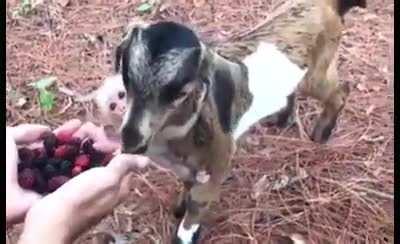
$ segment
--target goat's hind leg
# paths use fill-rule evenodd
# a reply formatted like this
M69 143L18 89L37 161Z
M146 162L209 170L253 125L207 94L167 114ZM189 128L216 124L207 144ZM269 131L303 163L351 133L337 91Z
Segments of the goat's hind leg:
M296 99L295 92L294 92L287 97L287 102L286 106L277 112L262 119L261 120L260 122L268 126L276 126L280 128L285 128L290 127L295 124L295 111Z

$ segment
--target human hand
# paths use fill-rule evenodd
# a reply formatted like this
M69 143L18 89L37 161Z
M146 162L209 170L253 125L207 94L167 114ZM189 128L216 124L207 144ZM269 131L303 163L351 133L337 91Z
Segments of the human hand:
M128 196L131 177L134 169L145 167L151 161L143 156L136 155L120 154L113 158L106 167L99 167L88 170L73 178L67 182L54 192L46 196L35 204L27 214L24 230L19 243L71 243L82 233L97 223L109 213Z
M35 192L21 188L18 182L17 170L19 161L17 145L22 145L32 147L41 146L41 138L44 133L51 131L49 127L43 125L33 124L24 124L13 127L6 127L6 191L7 195L6 206L6 219L7 225L14 224L20 222L24 219L26 213L33 204L43 196ZM95 142L94 147L99 150L108 153L113 151L119 148L119 143L111 141L106 137L103 129L89 122L82 124L82 122L76 119L72 119L53 131L56 135L62 132L62 133L73 134L74 137L85 138L92 138Z
M133 169L145 167L150 161L148 158L137 155L118 155L112 159L106 167L99 167L88 170L71 179L54 192L44 197L40 201L36 201L27 214L24 231L21 237L20 243L55 243L64 242L69 243L73 241L77 236L96 223L113 210L119 203L125 199L129 192L130 181ZM95 142L93 146L97 149L106 152L111 152L120 147L118 143L107 140L101 127L97 127L91 123L82 124L75 120L66 124L55 131L56 134L62 131L74 131L72 136L83 138L92 138Z

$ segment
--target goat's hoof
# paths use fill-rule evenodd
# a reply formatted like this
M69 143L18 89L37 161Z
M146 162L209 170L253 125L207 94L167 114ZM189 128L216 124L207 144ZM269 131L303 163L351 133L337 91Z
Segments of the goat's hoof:
M285 110L281 111L279 111L269 116L268 116L264 119L262 119L261 123L262 123L269 127L275 126L282 129L283 128L288 128L292 127L295 123L295 117L294 113L290 113Z
M197 227L197 228L193 233L192 230L179 230L180 226L179 225L172 239L172 244L198 244L199 242L201 230L201 225Z
M322 144L326 143L330 137L336 124L336 120L334 121L332 121L326 124L324 123L323 125L320 123L317 124L314 129L311 136L312 141Z

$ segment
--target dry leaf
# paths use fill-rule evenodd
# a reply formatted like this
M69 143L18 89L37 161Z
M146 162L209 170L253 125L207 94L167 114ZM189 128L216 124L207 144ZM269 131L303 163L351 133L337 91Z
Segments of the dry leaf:
M267 175L264 175L254 184L253 189L253 194L252 192L251 196L253 199L257 199L260 195L266 188L268 184L267 180Z
M58 0L58 3L63 7L65 7L69 5L70 4L70 0Z
M375 106L374 105L370 105L366 110L366 115L368 116L372 113L375 108Z
M205 5L206 1L207 0L193 0L193 3L195 7L201 7Z
M357 89L362 92L367 92L368 90L368 88L362 83L358 83L356 86Z
M376 92L377 92L381 91L381 87L379 86L372 86L372 90Z

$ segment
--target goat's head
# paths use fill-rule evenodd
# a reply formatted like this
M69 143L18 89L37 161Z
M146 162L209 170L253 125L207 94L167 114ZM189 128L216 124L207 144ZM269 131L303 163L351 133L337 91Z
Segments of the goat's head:
M165 139L173 139L185 136L196 122L202 107L210 91L217 107L219 120L227 133L231 126L231 113L235 87L235 82L248 77L242 66L229 62L206 48L189 28L172 22L164 22L151 25L146 28L138 27L133 28L117 49L117 64L122 60L122 74L125 88L127 92L127 109L122 126L122 132L123 151L127 153L145 153L148 145L156 133L161 133Z

